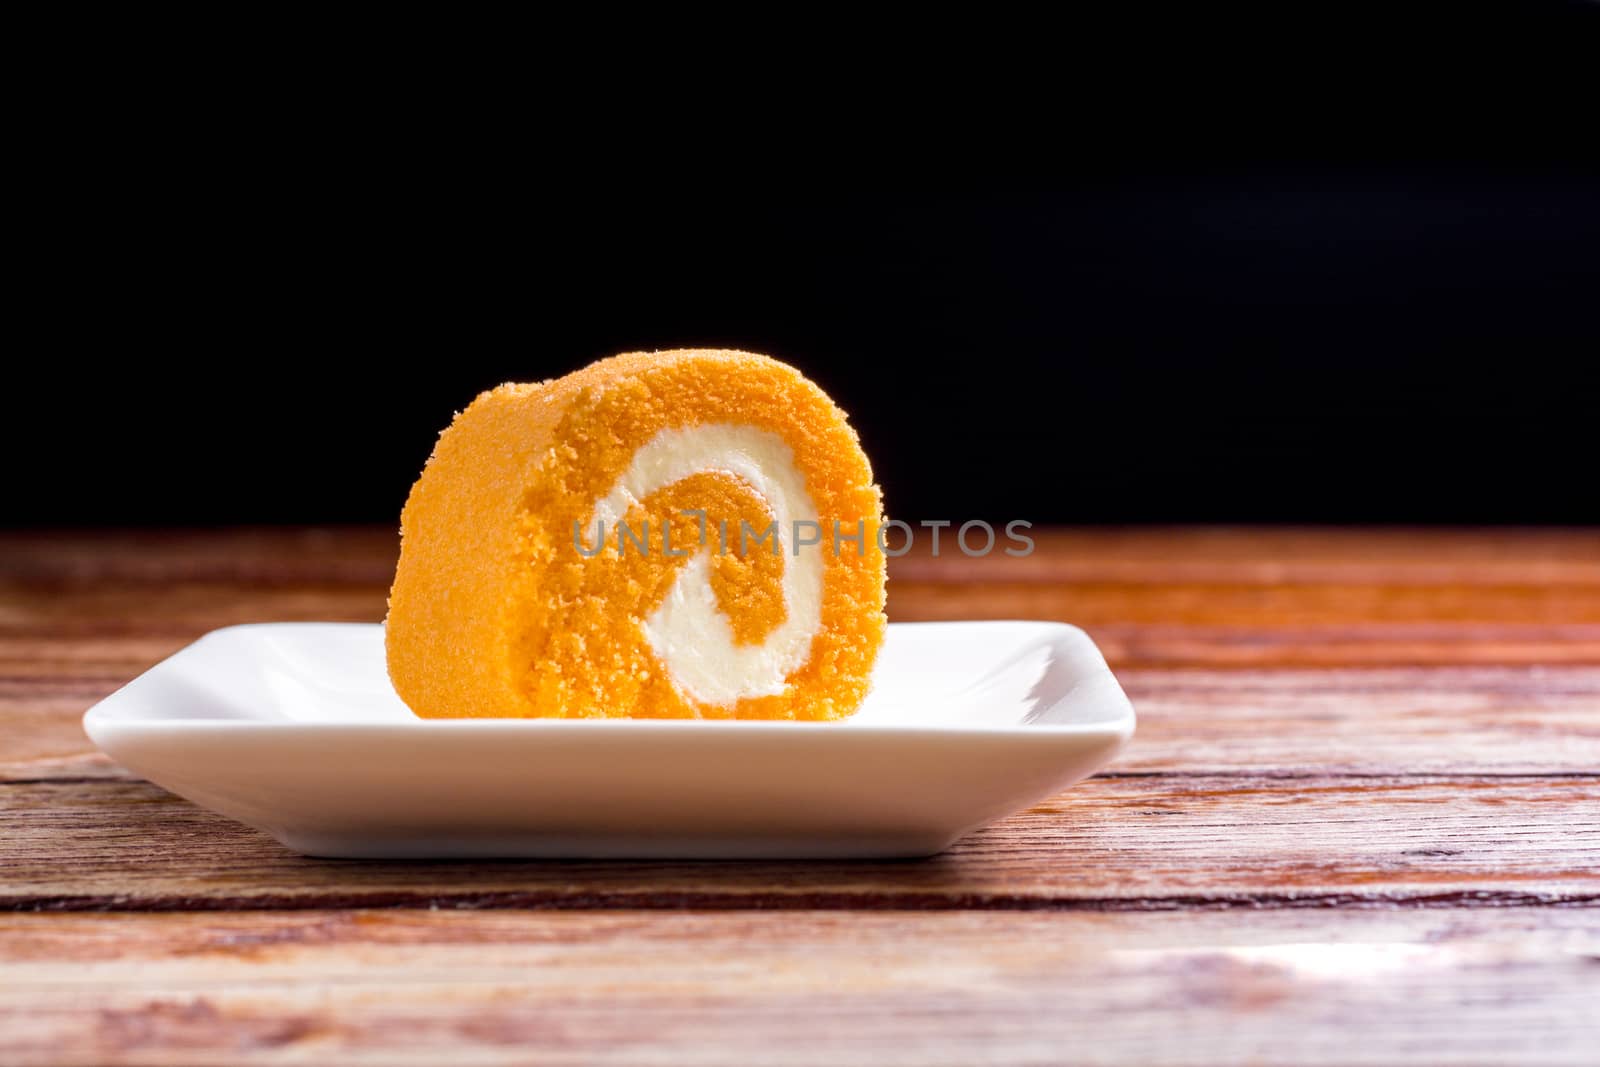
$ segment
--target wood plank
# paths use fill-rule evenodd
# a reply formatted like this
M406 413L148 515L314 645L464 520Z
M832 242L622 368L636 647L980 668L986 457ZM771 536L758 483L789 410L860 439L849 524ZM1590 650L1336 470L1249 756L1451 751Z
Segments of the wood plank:
M1521 565L1493 554L1452 560L1453 537L1417 534L1416 553L1435 552L1447 562L1431 566L1402 554L1385 573L1379 559L1302 560L1271 555L1287 547L1257 536L1263 555L1252 562L1227 555L1166 561L1144 554L1073 557L1071 532L1061 531L1067 546L1026 558L907 557L891 563L891 614L899 619L1022 617L1066 619L1089 627L1145 625L1210 629L1327 630L1330 638L1369 627L1423 627L1420 638L1438 640L1457 632L1469 638L1555 642L1600 640L1600 560L1537 558L1541 539L1529 535L1531 558ZM345 533L318 532L335 547L324 560L293 538L217 534L214 544L193 536L175 537L170 545L156 537L98 558L82 544L15 544L16 536L0 534L6 565L0 568L0 635L64 636L81 639L144 632L191 634L239 620L239 608L249 606L248 618L380 618L393 560L392 533L382 541L359 529ZM1181 551L1183 530L1164 538ZM1589 535L1594 555L1600 558L1600 533ZM1406 636L1373 631L1371 638Z
M1395 643L1428 662L1489 662L1498 643L1504 661L1600 662L1600 534L1593 531L1344 531L1175 529L1121 531L1035 531L1041 548L1027 559L916 553L892 562L890 615L901 620L1010 617L1067 619L1099 631L1115 659L1131 663L1365 663ZM0 638L24 633L82 640L140 632L189 636L243 618L378 618L394 558L393 530L351 529L185 533L40 535L0 534ZM1284 635L1268 643L1250 639L1259 630Z
M996 552L977 560L962 555L946 530L940 556L933 557L928 534L894 564L903 580L959 583L1027 581L1263 584L1600 585L1600 535L1591 529L1505 528L1138 527L1031 529L1037 548L1029 557L1015 558ZM387 585L398 550L397 525L372 526L139 530L0 531L0 579L53 583L256 581Z
M84 711L144 671L212 629L232 624L265 621L380 621L386 590L364 586L263 588L212 584L182 584L158 590L143 586L95 587L65 594L36 589L0 589L0 776L104 774L111 765L97 756L79 726Z
M1365 773L1566 771L1600 767L1600 670L1590 667L1484 668L1239 672L1122 670L1120 676L1141 715L1139 739L1118 766L1148 770L1183 768L1206 771L1233 767L1266 771L1346 769ZM78 724L84 708L120 685L120 678L6 679L0 689L0 779L122 773L92 751Z
M76 723L85 706L207 629L243 620L379 618L394 556L393 529L0 534L0 924L0 1062L690 1062L1591 1063L1600 1034L1600 535L1593 531L1039 530L1040 552L1024 560L914 554L894 563L890 609L895 618L1060 617L1089 627L1141 709L1140 738L1113 771L926 861L887 863L346 863L297 858L268 839L136 781L89 752Z
M1285 627L1281 629L1105 623L1091 626L1089 630L1113 667L1171 668L1220 667L1248 670L1311 667L1506 665L1600 665L1600 633L1592 626L1558 626L1506 624L1358 624L1346 627Z
M7 1063L377 1063L1016 1064L1234 1065L1251 1061L1308 1064L1591 1064L1600 1040L1600 924L1595 909L1446 910L1425 912L1061 913L596 913L355 911L186 915L0 916L0 1059Z
M1122 670L1119 675L1141 717L1136 741L1114 767L1116 771L1278 774L1498 774L1586 772L1600 770L1600 667L1471 667L1256 671ZM96 697L93 686L68 679L13 679L0 686L0 780L129 776L93 753L79 726L83 705Z
M1600 587L1517 586L1269 585L1019 582L947 583L890 580L890 616L896 621L932 621L944 619L1031 619L1068 621L1083 627L1097 639L1113 666L1336 666L1374 664L1541 663L1600 663Z
M0 583L61 591L111 585L143 584L164 587L182 583L248 585L357 585L387 588L398 556L398 515L393 526L257 527L186 529L22 530L0 531Z
M974 835L940 857L918 862L700 863L553 862L433 863L344 862L298 858L262 834L214 816L142 782L66 781L0 786L0 909L216 909L354 906L840 908L1065 908L1086 909L1409 907L1600 904L1600 777L1279 778L1231 775L1100 778Z
M1577 530L1384 531L1174 528L1118 530L1038 530L1039 549L1032 557L969 559L951 550L934 559L924 549L894 562L890 611L898 620L1009 617L1066 619L1087 626L1135 691L1143 683L1136 669L1247 669L1438 664L1600 665L1600 532ZM84 709L171 652L218 625L273 619L374 621L381 618L396 545L392 527L194 531L0 532L0 777L117 774L90 750L76 722ZM1429 769L1455 769L1494 753L1495 715L1547 714L1530 682L1509 708L1490 699L1481 718L1462 727L1470 758L1429 762ZM1529 748L1534 731L1524 731L1512 766L1549 770L1557 730L1550 728L1540 753ZM1324 685L1334 700L1343 695L1339 678L1308 675L1287 679L1280 691L1290 703ZM1469 675L1417 676L1425 703ZM1323 762L1397 770L1396 762L1345 752ZM1179 709L1183 699L1163 687L1158 698ZM1200 698L1206 716L1223 713L1214 700ZM1159 748L1146 747L1152 766L1164 759ZM1271 735L1281 747L1298 731ZM1475 702L1458 694L1445 698L1458 706ZM1239 761L1247 766L1256 757L1240 748ZM1443 736L1426 738L1436 754Z
M1285 667L1448 664L1600 664L1600 530L1137 528L1132 529L1033 531L1038 547L1032 556L968 558L949 548L935 559L926 545L891 564L890 616L902 621L960 618L1062 619L1088 628L1115 667Z
M1112 768L1116 771L1325 775L1340 773L1381 775L1600 772L1600 667L1470 667L1247 671L1127 670L1118 673L1140 717L1135 741Z
M904 580L954 583L1029 582L1173 584L1466 586L1497 585L1600 586L1600 534L1591 529L1520 528L1292 527L1156 527L1038 528L1028 531L1037 543L1033 554L1018 558L998 552L976 559L964 556L945 533L941 554L935 558L926 540L897 562L897 575Z
M1041 548L1031 557L972 560L950 551L935 560L924 551L894 562L891 607L896 619L1020 617L1069 619L1088 626L1116 667L1252 667L1447 664L1600 664L1600 535L1590 531L1386 531L1179 529L1035 532ZM391 528L265 530L0 533L0 765L8 773L105 773L85 745L75 721L84 708L205 631L231 623L276 619L379 620L396 547Z

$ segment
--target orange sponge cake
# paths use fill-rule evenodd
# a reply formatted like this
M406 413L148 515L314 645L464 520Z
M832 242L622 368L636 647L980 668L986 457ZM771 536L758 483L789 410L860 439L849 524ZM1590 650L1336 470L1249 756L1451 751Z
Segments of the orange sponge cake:
M505 385L480 395L442 434L403 511L401 557L389 603L386 643L389 672L398 694L423 717L680 717L827 720L851 715L864 697L885 626L880 494L854 432L829 397L792 367L763 356L733 351L683 350L616 356L551 382Z

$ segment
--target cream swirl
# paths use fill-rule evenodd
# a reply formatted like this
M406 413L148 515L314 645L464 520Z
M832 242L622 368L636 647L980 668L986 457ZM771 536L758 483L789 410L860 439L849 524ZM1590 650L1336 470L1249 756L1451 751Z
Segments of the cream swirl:
M821 627L824 559L820 544L793 545L797 523L821 530L817 513L789 445L776 434L747 425L714 423L661 430L634 454L626 471L594 508L592 520L603 524L598 532L615 527L632 508L654 492L699 472L723 472L741 480L765 502L773 517L784 564L781 581L785 618L758 644L739 644L710 583L711 554L718 539L712 536L679 569L666 596L641 624L648 643L676 686L691 699L710 705L731 705L743 698L782 694L789 675L808 661L812 639Z

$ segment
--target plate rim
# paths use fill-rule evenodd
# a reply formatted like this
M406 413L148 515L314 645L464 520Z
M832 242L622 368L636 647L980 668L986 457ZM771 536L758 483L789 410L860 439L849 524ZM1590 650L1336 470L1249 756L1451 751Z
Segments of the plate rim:
M1094 658L1093 674L1107 679L1119 707L1116 717L1085 723L919 723L854 725L847 720L669 719L519 717L443 718L379 721L329 721L204 718L120 717L108 710L126 690L214 636L251 630L330 628L349 630L383 628L383 622L333 621L268 621L230 624L207 631L98 700L81 715L82 728L94 744L104 750L112 734L229 732L394 734L475 735L497 732L518 735L564 733L595 736L614 733L672 735L783 733L855 737L929 734L994 735L1008 737L1117 736L1124 745L1136 731L1137 715L1130 699L1093 638L1082 627L1056 620L982 619L890 622L889 629L943 629L1000 626L1020 626L1058 635Z

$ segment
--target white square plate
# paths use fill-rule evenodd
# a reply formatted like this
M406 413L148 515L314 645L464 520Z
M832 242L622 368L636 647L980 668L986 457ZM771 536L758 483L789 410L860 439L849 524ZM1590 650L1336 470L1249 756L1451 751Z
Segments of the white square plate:
M95 744L124 766L195 803L268 832L293 851L328 857L562 857L721 858L918 856L940 852L965 833L1037 802L1103 767L1133 735L1135 713L1098 650L1082 630L1057 622L892 624L877 665L872 694L855 717L840 723L521 719L426 720L415 717L394 693L386 674L382 627L375 624L264 624L229 627L204 636L100 702L85 714L84 727Z

